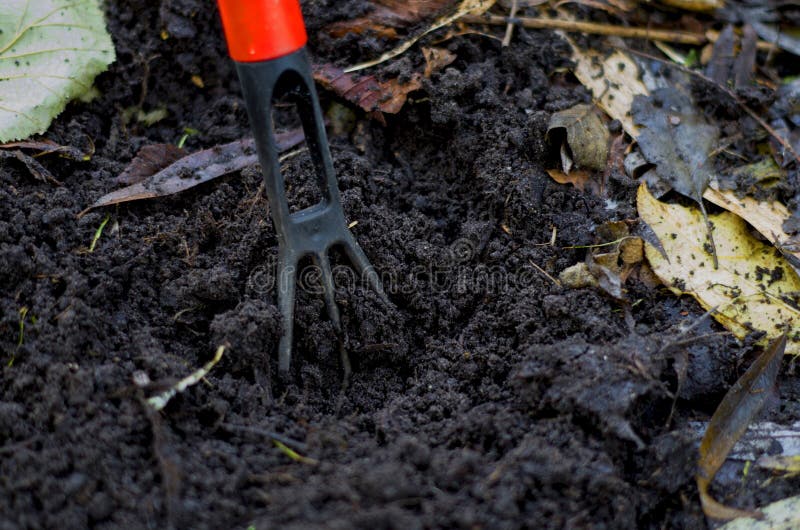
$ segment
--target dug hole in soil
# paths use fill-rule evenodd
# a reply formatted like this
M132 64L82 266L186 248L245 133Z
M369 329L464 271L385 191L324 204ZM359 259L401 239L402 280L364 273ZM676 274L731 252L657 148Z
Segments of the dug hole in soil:
M586 257L580 246L594 243L593 228L610 219L633 219L636 183L621 174L611 175L609 202L550 181L543 169L552 152L543 137L551 113L591 99L567 71L569 50L560 38L547 31L517 30L509 48L481 35L461 35L442 44L457 56L455 63L432 75L385 127L329 94L322 94L325 109L346 107L356 122L330 140L344 205L355 236L385 281L391 307L360 284L340 285L338 297L354 372L345 391L338 343L320 296L300 290L296 307L294 357L289 378L275 377L280 324L274 289L265 288L278 248L256 166L175 196L74 215L117 185L113 180L144 144L176 142L186 126L198 131L185 144L192 151L250 135L243 101L213 3L185 0L176 2L113 2L107 16L119 59L96 82L102 96L90 103L71 104L46 135L59 143L97 148L88 163L52 157L41 161L64 186L39 182L18 163L0 164L0 346L3 356L0 408L0 528L694 528L706 527L693 481L697 441L685 420L708 418L751 350L719 334L689 347L689 374L673 422L668 424L676 378L671 359L654 354L703 313L695 303L634 282L628 286L634 327L627 325L622 305L594 289L564 290L549 278ZM361 0L304 3L313 60L346 65L378 55L391 44L351 36L335 41L318 30L367 9ZM223 343L228 349L206 379L173 399L162 414L147 411L134 374L168 385L203 365ZM726 500L748 507L784 497L799 485L796 479L768 491L728 491ZM417 47L372 74L398 77L425 68ZM140 104L144 112L165 107L168 117L151 126L123 121L123 110ZM309 179L309 155L302 151L283 164L289 185ZM298 442L294 459L274 443L270 433ZM86 249L107 213L111 218L92 253ZM292 193L299 205L309 198L307 187L297 184ZM772 419L797 420L796 411L777 408Z

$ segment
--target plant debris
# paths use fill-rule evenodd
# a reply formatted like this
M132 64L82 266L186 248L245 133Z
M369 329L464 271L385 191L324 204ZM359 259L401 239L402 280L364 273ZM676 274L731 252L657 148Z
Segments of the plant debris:
M711 246L713 265L717 267L718 259L714 240L702 196L712 176L710 166L712 153L717 143L718 129L704 120L688 96L674 87L655 90L650 96L635 96L631 110L636 124L642 127L637 138L640 149L646 159L655 166L654 170L661 180L679 193L694 200L699 206L708 227L708 242Z
M186 156L186 151L183 149L171 144L151 144L141 148L131 162L125 169L116 179L117 183L129 185L139 182L165 168L174 162Z
M646 185L641 184L637 196L637 208L642 220L652 228L662 245L666 255L662 254L649 243L645 245L645 252L651 267L664 284L677 294L691 294L705 310L711 310L715 319L741 339L753 332L763 332L767 334L760 344L789 331L787 353L800 354L800 334L796 331L800 325L800 278L786 259L776 252L774 248L751 235L745 222L738 216L730 212L723 212L709 217L719 249L719 268L710 267L712 257L705 232L705 223L701 212L695 208L663 203L651 195Z
M421 74L413 73L408 81L402 82L397 78L386 81L380 82L373 76L359 76L348 73L338 67L328 64L314 66L313 71L314 79L324 88L332 91L346 100L360 107L385 125L385 120L382 113L396 114L404 105L409 93L421 88Z
M724 506L712 498L709 492L709 487L715 475L738 440L744 433L763 407L775 383L787 343L785 334L773 341L729 390L713 414L700 445L699 469L696 479L704 512L710 517L723 520L760 515L755 513Z
M191 386L195 385L206 376L209 372L221 359L226 347L222 345L217 348L213 358L203 366L186 377L180 380L166 390L145 400L146 404L153 408L154 410L159 411L163 409L175 395L184 391Z
M410 48L423 37L428 34L452 23L462 17L468 14L481 14L490 8L495 2L495 0L462 0L455 9L437 19L428 27L424 30L416 34L393 49L383 54L376 59L355 65L346 69L345 72L350 73L377 65L400 55Z
M548 127L546 135L549 141L558 145L566 154L562 154L563 171L569 175L571 163L563 161L568 156L576 163L578 167L599 170L605 169L608 156L610 135L607 129L596 113L593 105L579 104L572 107L552 114Z
M142 181L104 195L78 214L79 218L96 208L132 201L167 196L187 190L226 174L241 170L258 162L253 138L246 138L186 155ZM279 150L286 150L300 143L304 137L302 129L295 129L290 131L276 134L276 143Z

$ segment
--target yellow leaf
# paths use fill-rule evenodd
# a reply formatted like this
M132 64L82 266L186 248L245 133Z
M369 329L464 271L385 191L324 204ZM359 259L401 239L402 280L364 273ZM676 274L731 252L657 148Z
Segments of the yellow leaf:
M674 293L691 295L707 310L714 309L713 317L740 339L752 331L765 331L766 335L762 343L788 332L787 354L800 354L800 277L774 247L759 240L750 234L747 224L737 215L727 212L709 216L720 266L715 270L709 249L706 226L699 208L662 203L651 195L646 186L642 183L637 194L637 205L640 217L650 226L662 244L666 257L649 242L645 248L646 255L655 273Z

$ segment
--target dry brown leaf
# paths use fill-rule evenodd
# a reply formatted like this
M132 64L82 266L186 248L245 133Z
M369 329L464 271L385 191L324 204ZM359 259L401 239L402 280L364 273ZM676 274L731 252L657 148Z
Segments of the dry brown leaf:
M610 133L596 113L593 105L579 104L572 107L556 112L551 115L546 135L551 142L560 142L562 148L564 139L571 152L572 157L579 167L601 170L605 168L608 155ZM569 173L569 169L564 167L565 172Z
M721 504L710 496L709 487L715 475L724 462L733 447L762 409L775 384L787 343L784 333L772 342L768 347L728 391L712 416L700 445L699 452L698 471L696 478L703 508L706 515L715 519L728 520L740 517L755 517L761 514L729 507Z
M313 73L314 79L324 88L332 91L348 101L357 105L367 112L374 112L377 119L385 121L380 113L396 114L405 103L409 93L422 87L420 73L414 73L407 82L402 82L397 78L386 81L380 83L374 76L359 76L347 73L338 67L328 64L314 66Z
M118 183L127 185L139 182L168 166L172 163L186 155L186 151L183 149L171 144L152 144L143 147L139 150L134 158L120 175L115 179Z
M426 62L426 67L423 74L425 78L429 78L432 73L439 70L455 61L456 55L444 48L434 47L422 47L421 49Z
M249 138L214 147L190 154L178 160L142 181L106 194L77 215L81 217L93 209L100 207L138 200L165 196L181 192L229 173L240 170L258 162L253 139ZM276 142L279 150L285 150L303 141L304 135L300 128L283 133L276 134Z
M599 183L595 181L591 178L591 172L584 170L572 170L569 174L557 169L547 169L546 171L553 180L561 184L571 184L581 191L589 191L595 195L599 196L601 192Z

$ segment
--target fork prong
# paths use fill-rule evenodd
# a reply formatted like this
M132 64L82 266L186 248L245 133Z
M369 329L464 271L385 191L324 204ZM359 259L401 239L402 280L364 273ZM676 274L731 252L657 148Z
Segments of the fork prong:
M384 303L389 303L378 274L357 242L352 234L348 231L343 245L346 253L355 268L359 274L361 280L365 279L373 290L378 294Z
M341 334L341 320L338 306L335 300L335 288L332 271L329 258L325 251L313 256L317 266L321 268L321 281L328 313L337 334Z
M279 347L279 373L288 373L290 366L292 353L293 331L293 326L297 269L297 262L292 255L281 253L279 261L278 301L282 317L283 333L280 340Z

